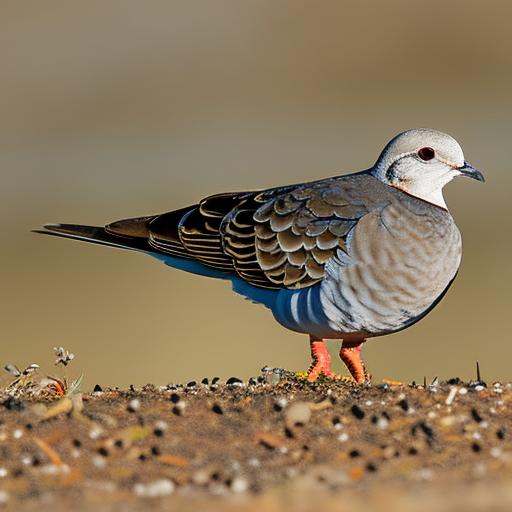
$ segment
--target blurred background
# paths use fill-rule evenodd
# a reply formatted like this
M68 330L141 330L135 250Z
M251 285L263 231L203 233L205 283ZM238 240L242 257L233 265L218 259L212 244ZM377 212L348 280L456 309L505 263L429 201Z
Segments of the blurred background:
M86 385L162 384L217 375L246 377L257 374L263 365L304 370L309 363L308 338L282 329L263 307L253 305L230 292L229 284L178 272L142 255L32 234L30 230L48 222L102 224L119 218L162 212L192 203L204 196L223 191L252 190L365 169L372 165L387 140L403 129L426 126L446 131L459 139L468 160L486 174L486 185L462 179L447 186L446 199L464 237L464 259L458 278L439 308L407 331L368 342L364 354L375 379L474 378L475 361L479 359L484 380L510 379L511 339L507 321L511 314L511 184L512 50L510 28L511 2L389 0L384 2L290 0L76 1L49 1L0 2L0 218L2 232L0 258L0 362L52 364L52 346L63 345L77 354L69 373L85 373Z

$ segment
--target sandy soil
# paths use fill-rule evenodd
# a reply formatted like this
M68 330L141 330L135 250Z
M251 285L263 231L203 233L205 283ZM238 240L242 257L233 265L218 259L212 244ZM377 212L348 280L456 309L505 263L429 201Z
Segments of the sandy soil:
M345 383L309 383L270 371L246 383L233 379L225 383L208 381L156 388L152 386L128 390L104 390L62 398L56 401L21 400L3 395L0 408L0 508L19 510L222 510L309 510L313 507L324 510L423 510L512 510L512 384L463 383L457 380L424 386L410 385L387 385L357 386Z

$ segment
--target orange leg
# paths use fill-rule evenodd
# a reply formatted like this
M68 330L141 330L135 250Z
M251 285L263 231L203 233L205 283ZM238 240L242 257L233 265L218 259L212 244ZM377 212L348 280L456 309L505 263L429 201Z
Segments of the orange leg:
M317 340L310 336L310 342L312 362L308 371L308 380L312 382L317 380L321 373L322 374L329 378L334 377L330 369L331 358L326 346L325 341L321 339Z
M362 341L358 344L353 344L347 345L343 343L339 354L355 381L360 384L370 380L370 376L366 369L361 357Z

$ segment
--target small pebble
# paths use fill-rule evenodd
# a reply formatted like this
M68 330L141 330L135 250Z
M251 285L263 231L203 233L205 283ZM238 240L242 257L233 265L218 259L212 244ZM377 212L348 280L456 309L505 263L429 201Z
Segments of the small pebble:
M398 402L398 406L405 412L407 412L409 409L409 405L406 399L404 398Z
M21 411L25 409L25 407L24 403L20 400L14 397L10 396L0 404L2 405L7 409L13 411Z
M276 410L276 412L280 412L282 410L287 406L288 402L286 398L280 397L281 398L277 398L274 405L274 410Z
M361 420L365 417L365 413L357 404L353 404L351 408L351 412L357 419Z
M172 412L177 416L181 416L186 406L186 402L183 400L179 400L172 408Z
M243 477L236 477L232 480L231 485L231 489L233 492L238 494L243 493L247 491L249 487L249 482Z
M95 466L100 469L105 467L106 465L106 461L105 457L100 456L98 455L99 456L94 456L92 459L94 466Z
M140 401L137 399L133 399L128 403L127 408L127 410L130 412L135 412L139 410L140 408Z
M153 498L165 496L171 494L175 489L175 484L171 480L167 479L161 479L151 483L145 484L139 483L135 484L133 490L136 495L140 497L149 498Z
M0 505L6 505L9 500L9 494L6 492L8 491L0 490Z
M155 424L153 432L155 436L159 437L163 436L168 427L167 423L164 421L160 420L155 423Z
M287 409L285 415L285 422L287 427L290 428L301 426L303 426L309 422L311 418L311 409L309 404L305 402L299 401L291 404Z
M415 476L417 480L430 481L433 479L434 475L433 471L430 469L426 468L422 468L416 472Z
M490 455L495 458L499 458L501 457L503 452L501 448L499 447L492 447L490 451Z
M98 453L103 457L108 457L109 453L106 447L101 447L98 449Z
M377 423L377 427L382 430L384 430L388 428L389 424L389 420L386 418L382 416L378 418Z
M334 427L334 428L339 429L343 428L343 424L342 424L340 419L339 416L334 416L331 421Z
M480 423L484 420L483 419L478 412L476 408L472 408L471 413L473 419L476 423Z
M458 388L454 387L451 387L448 395L445 401L446 406L447 405L451 405L453 402L458 392Z
M200 469L196 471L195 471L193 475L192 476L192 480L194 484L201 486L207 485L209 483L210 479L210 472L204 469Z
M373 462L372 464L371 462L366 465L366 470L370 472L375 472L377 471L377 467Z

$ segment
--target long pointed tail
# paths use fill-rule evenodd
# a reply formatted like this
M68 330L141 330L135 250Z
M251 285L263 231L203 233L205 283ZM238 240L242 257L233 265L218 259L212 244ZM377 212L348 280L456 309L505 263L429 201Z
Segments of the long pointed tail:
M78 240L108 246L133 250L152 251L145 238L116 235L108 232L102 227L67 224L47 224L41 229L32 230L36 233Z

